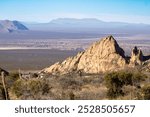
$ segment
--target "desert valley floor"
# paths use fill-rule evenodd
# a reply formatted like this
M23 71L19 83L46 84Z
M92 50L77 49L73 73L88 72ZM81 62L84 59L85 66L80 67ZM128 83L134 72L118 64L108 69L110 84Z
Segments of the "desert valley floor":
M34 40L30 39L26 40L12 40L6 41L2 39L0 41L0 63L2 68L13 71L20 69L25 70L40 70L47 66L54 64L56 62L61 61L67 58L68 57L76 55L79 52L89 47L89 45L98 40L100 39L98 38L93 38L89 39L49 39L42 41L44 40ZM117 40L119 44L125 51L126 56L132 54L130 53L132 49L135 45L141 49L142 49L144 55L146 55L150 53L150 41L147 37L143 39L134 37L135 38L130 37L126 38L124 37Z
M119 40L115 40L113 36L109 36L101 39L65 40L49 40L42 43L38 40L35 41L31 40L24 41L22 40L18 42L14 40L7 42L1 40L0 61L1 69L2 73L2 78L4 78L4 73L6 74L6 78L7 90L4 96L4 89L2 84L0 81L0 99L20 99L26 100L31 99L58 99L67 100L65 99L74 100L83 99L87 100L92 99L92 100L117 99L129 100L140 99L150 99L150 95L146 92L150 90L149 89L150 78L149 71L150 64L149 63L150 44L150 40L146 39L144 40L136 39L124 40L126 39ZM6 97L8 93L8 98Z

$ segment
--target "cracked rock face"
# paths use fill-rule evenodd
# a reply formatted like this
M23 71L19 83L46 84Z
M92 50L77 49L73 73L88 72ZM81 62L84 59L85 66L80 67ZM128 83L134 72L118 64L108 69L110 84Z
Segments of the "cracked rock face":
M109 37L104 38L99 41L94 43L90 48L86 50L84 54L82 56L78 65L78 69L82 69L85 73L96 73L110 71L116 69L114 68L119 68L124 66L126 63L123 49L119 47L119 46L116 41L112 36L107 36Z
M75 57L71 57L67 59L61 63L57 63L49 67L44 69L43 72L54 74L65 74L74 71L81 71L85 73L97 73L109 71L112 71L124 68L126 64L125 56L124 54L124 50L121 48L119 46L115 39L111 36L108 36L108 37L101 39L101 40L94 43L86 50L84 52L78 53Z

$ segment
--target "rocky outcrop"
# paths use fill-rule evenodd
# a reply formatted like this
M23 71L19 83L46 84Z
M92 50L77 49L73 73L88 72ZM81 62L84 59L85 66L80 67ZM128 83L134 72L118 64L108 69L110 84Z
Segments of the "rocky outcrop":
M57 63L41 71L48 73L55 74L65 74L74 71L81 71L85 73L97 73L109 71L112 71L125 68L126 62L126 58L125 60L124 50L121 48L113 37L114 36L109 36L107 37L102 39L92 44L93 45L83 52L79 53L77 56L73 57L71 57L67 59L61 63Z
M133 67L140 66L141 70L150 71L150 56L143 56L143 54L141 50L136 47L134 47L131 53L131 57L125 57L124 50L121 48L113 37L114 36L109 36L107 37L102 39L92 44L88 49L83 52L79 53L75 57L71 57L60 63L59 62L49 67L42 70L42 72L51 74L55 75L56 74L66 74L71 72L86 73L97 73L110 71L114 71L121 70L121 69Z
M143 61L144 61L144 57L142 51L135 46L133 49L131 54L130 65L134 65L134 66L138 65L142 65Z
M77 56L68 58L64 61L61 63L57 62L59 63L56 63L53 65L43 70L43 72L54 74L66 74L70 72L78 70L78 65L80 61L81 56L85 53L83 52L79 53L78 52Z
M84 54L82 56L78 65L78 69L80 70L81 68L84 72L89 73L96 73L109 71L120 68L124 67L126 63L124 52L125 51L121 48L119 46L115 39L111 36L107 36L109 37L104 38L99 41L94 43L90 48L86 50Z

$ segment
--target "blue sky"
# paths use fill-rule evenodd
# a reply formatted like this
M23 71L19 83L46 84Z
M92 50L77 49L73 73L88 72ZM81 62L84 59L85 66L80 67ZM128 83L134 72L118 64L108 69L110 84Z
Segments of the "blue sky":
M58 18L80 18L78 19L85 18L95 18L106 21L116 21L125 22L142 23L146 23L150 24L150 0L0 0L0 19L3 20L3 19L16 20L31 22L48 22L53 19Z

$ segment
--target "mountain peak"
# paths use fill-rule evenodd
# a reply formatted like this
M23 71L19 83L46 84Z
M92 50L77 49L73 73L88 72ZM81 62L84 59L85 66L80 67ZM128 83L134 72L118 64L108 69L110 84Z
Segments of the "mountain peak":
M93 18L85 18L81 19L69 18L57 18L59 19L55 19L51 21L50 22L50 23L59 24L81 24L79 25L88 24L92 24L93 25L102 23L103 21Z
M113 36L111 35L107 36L106 39L111 40L109 41L114 40L115 40Z
M18 21L2 20L0 20L0 32L9 32L20 31L27 30L29 29Z
M43 70L45 72L46 72L54 74L60 73L58 74L65 74L69 72L76 71L81 71L85 73L98 73L103 72L110 71L122 68L126 63L126 61L124 57L124 52L122 48L120 48L113 36L108 36L108 37L101 39L101 40L94 43L86 50L85 51L78 54L77 56L73 57L67 59L61 63L57 63Z
M95 53L96 52L98 53L96 54L101 53L101 56L106 56L106 53L108 55L114 53L118 54L123 57L125 57L124 52L124 50L119 46L117 42L111 34L110 36L108 36L104 38L103 38L97 42L94 43L91 47L89 51L93 51Z

